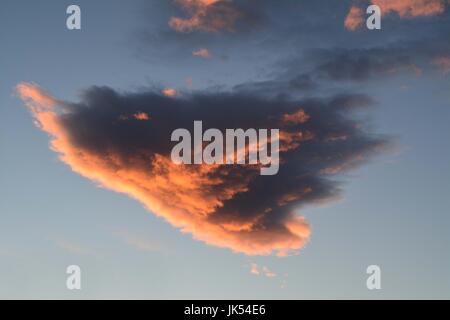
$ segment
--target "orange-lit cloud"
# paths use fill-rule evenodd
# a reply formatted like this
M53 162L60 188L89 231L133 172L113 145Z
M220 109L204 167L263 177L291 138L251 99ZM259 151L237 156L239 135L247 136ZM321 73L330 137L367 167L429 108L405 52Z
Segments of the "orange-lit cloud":
M59 154L60 159L71 167L73 171L95 181L102 186L115 191L125 193L143 203L149 210L162 217L185 232L193 233L195 238L217 246L231 248L236 251L251 254L269 254L274 250L281 252L302 248L309 236L309 226L303 219L295 216L287 216L278 230L269 230L259 229L257 220L250 225L248 230L240 232L228 229L226 225L215 224L208 221L208 216L214 212L216 208L223 206L225 201L246 190L248 181L244 180L236 185L225 188L220 188L214 192L204 192L209 188L220 187L223 182L220 178L212 180L207 176L214 167L208 166L181 166L173 164L170 159L157 154L151 162L154 169L150 171L141 168L148 165L140 159L128 159L128 166L113 154L103 157L86 150L79 149L71 143L71 139L60 120L56 106L58 102L37 86L28 84L20 84L17 89L21 97L26 103L32 113L40 128L51 136L51 148Z
M432 16L441 14L445 11L447 4L446 0L371 0L371 3L380 7L382 16L391 13L397 13L402 18L412 18L424 16ZM353 5L350 9L348 14L344 22L345 27L349 30L354 31L363 26L365 17L363 9L357 6Z
M276 277L277 275L275 272L271 271L268 267L264 266L261 267L256 264L257 263L252 263L250 267L250 272L251 274L259 276L260 275L265 276L271 278Z
M196 30L206 32L216 32L222 30L233 31L236 21L241 17L241 13L234 7L231 0L176 0L175 2L186 12L188 16L187 18L171 17L168 25L178 32L188 33Z
M16 91L20 94L21 98L25 98L28 103L27 105L34 110L34 109L38 110L51 109L57 105L58 101L51 96L46 92L40 89L37 85L31 84L22 83L17 86Z
M178 93L176 89L172 88L166 88L162 90L162 92L165 96L170 97L175 97Z
M324 201L335 196L337 190L330 181L324 181L319 170L333 166L343 166L346 158L369 151L381 143L376 140L370 140L355 128L354 124L337 114L343 110L336 106L319 108L315 105L294 110L278 111L280 103L263 105L263 101L256 100L249 104L258 106L257 113L246 113L239 99L248 103L248 97L197 97L192 100L197 106L180 105L181 101L153 93L131 95L121 98L112 89L95 87L87 92L82 104L72 104L55 99L36 85L23 83L17 86L17 92L32 114L37 126L50 136L50 146L73 171L95 182L102 187L125 194L139 201L151 212L164 219L183 232L192 234L194 238L212 245L251 255L270 255L287 256L298 251L307 243L311 232L310 227L303 217L296 215L296 207L310 202ZM248 119L264 121L271 118L271 111L279 112L276 122L280 121L284 115L293 115L297 128L290 122L289 127L281 128L281 165L289 168L268 179L259 175L259 168L254 166L200 165L177 165L170 160L170 134L174 128L185 127L200 115L211 117L210 121L225 121L225 125ZM143 125L136 121L115 121L128 108L130 116L138 114L152 115L151 125ZM351 138L344 140L329 141L318 137L332 134L320 130L328 131L330 121ZM129 241L136 246L144 243L134 238ZM223 104L235 111L216 109ZM267 276L274 276L272 272L263 268L262 272ZM355 150L348 142L352 139L356 139ZM329 120L314 122L321 115ZM241 113L237 119L233 116L238 109ZM302 131L301 126L310 126ZM103 109L99 115L97 107ZM145 244L145 249L153 248Z
M364 13L362 9L356 6L352 6L346 18L345 17L344 25L346 29L353 31L359 28L363 25L364 21Z
M303 109L299 109L297 112L289 114L284 114L282 118L282 121L288 124L301 124L306 122L310 119L309 115L307 115Z
M145 121L150 119L150 117L147 113L143 112L137 112L139 113L135 113L133 116L136 120Z
M430 16L440 14L444 12L446 5L446 0L372 0L372 3L379 6L383 14L387 14L391 12L397 13L400 17L405 18L409 18L423 16Z
M195 50L191 53L195 56L196 56L204 58L211 58L211 55L208 49L204 48L200 48L200 49Z
M259 269L257 264L253 263L251 265L250 272L255 275L259 275L260 273Z

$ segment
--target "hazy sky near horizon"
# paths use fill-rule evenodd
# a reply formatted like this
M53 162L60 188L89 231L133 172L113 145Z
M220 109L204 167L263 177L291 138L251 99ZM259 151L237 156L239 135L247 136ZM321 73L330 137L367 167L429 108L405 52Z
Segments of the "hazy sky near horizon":
M370 31L358 23L358 8L364 11L370 1L237 0L183 7L175 1L5 1L0 6L0 70L0 158L0 298L188 298L302 299L307 298L450 298L450 214L450 152L448 147L450 104L450 9L447 1L395 0L389 3L372 0L383 8L382 29ZM116 104L133 112L148 110L151 124L153 115L188 122L198 115L182 108L214 106L203 120L245 124L294 113L292 106L298 103L311 118L297 123L320 136L336 128L350 135L332 138L349 142L330 146L305 140L286 155L287 162L280 176L271 180L252 180L248 200L235 195L240 182L232 173L215 189L200 185L187 200L174 203L164 186L152 181L133 163L138 182L158 186L148 194L161 201L165 213L149 210L155 203L153 198L115 189L107 181L121 183L105 164L82 163L76 156L78 151L102 159L112 155L101 148L108 143L124 161L134 158L137 149L165 150L163 135L168 126L149 132L144 121L137 123L138 131L125 124L117 127L104 120L117 113ZM69 110L67 115L55 111L55 122L62 130L40 130L33 122L43 122L41 111L28 110L21 98L40 98L46 91L49 104L61 104ZM300 194L293 178L303 173L309 177L302 190L313 184L312 195L295 198L289 212L282 206L275 208L272 202L286 194ZM67 265L78 264L82 270L82 291L68 291L65 286ZM369 291L366 287L366 267L375 264L382 268L382 290ZM66 9L71 3L81 6L82 30L66 29ZM215 199L228 204L222 211L214 207L211 221L190 217ZM251 233L230 228L246 226L259 208L272 207L274 214L250 226ZM56 151L72 155L62 162L48 144L56 137L69 137L69 144ZM179 216L173 212L189 203L194 207ZM232 192L235 202L219 195L223 190ZM327 161L312 162L314 155L326 155ZM179 219L187 222L186 233L180 231ZM331 180L322 178L325 169L333 172ZM171 185L174 198L184 190ZM163 95L166 88L175 89L173 97ZM22 83L31 95L15 90ZM144 133L142 144L131 137ZM174 114L164 106L182 111ZM93 181L97 173L104 182ZM307 226L296 219L304 216Z

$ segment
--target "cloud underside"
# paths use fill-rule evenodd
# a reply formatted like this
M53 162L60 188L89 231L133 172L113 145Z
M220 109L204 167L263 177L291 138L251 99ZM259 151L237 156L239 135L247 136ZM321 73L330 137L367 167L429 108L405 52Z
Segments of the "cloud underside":
M139 201L150 211L184 232L192 234L194 238L212 245L251 255L264 255L275 254L283 256L295 253L307 243L311 232L310 227L303 217L297 215L299 209L309 204L320 203L334 199L339 195L340 187L332 176L358 166L385 145L385 141L366 132L363 125L352 117L354 108L370 106L371 101L368 97L359 95L344 95L323 99L313 99L302 101L291 101L279 99L261 99L254 95L241 93L210 93L174 98L157 92L119 93L107 87L93 87L86 91L77 104L56 99L34 84L21 83L17 87L18 94L25 102L39 128L50 135L50 146L72 170L106 188L126 194ZM169 159L173 144L170 140L171 132L178 128L192 129L194 120L202 120L204 128L217 128L221 130L228 128L280 128L280 169L278 175L261 177L258 165L177 165Z

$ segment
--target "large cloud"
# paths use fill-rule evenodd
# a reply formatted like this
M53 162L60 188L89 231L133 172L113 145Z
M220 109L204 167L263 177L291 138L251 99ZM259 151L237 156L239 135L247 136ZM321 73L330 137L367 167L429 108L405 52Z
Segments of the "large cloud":
M176 227L209 244L252 255L264 255L275 253L281 256L303 248L310 235L310 228L307 222L297 214L297 210L308 204L334 199L339 193L339 186L332 177L361 163L385 144L384 139L368 134L352 116L355 107L366 107L373 102L364 95L343 95L325 99L313 99L302 101L292 101L285 99L262 99L254 95L234 92L224 93L206 93L176 98L153 92L119 93L107 87L93 87L83 93L80 103L64 102L52 97L36 85L23 83L17 86L18 94L26 103L39 127L51 136L51 148L59 154L60 159L78 173L109 189L124 193L140 201L153 213L165 219ZM273 176L261 176L256 165L177 165L171 162L170 153L173 144L170 140L171 132L177 128L192 128L194 120L202 120L204 128L280 128L280 172Z

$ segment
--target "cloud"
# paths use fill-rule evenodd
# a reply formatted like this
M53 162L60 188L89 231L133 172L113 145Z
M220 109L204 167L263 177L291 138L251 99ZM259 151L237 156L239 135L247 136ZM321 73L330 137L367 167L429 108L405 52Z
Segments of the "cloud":
M18 93L25 103L39 128L50 136L50 146L72 170L106 188L126 194L139 201L150 211L182 231L208 244L251 255L274 255L285 256L302 248L308 241L311 232L309 224L298 213L305 206L335 199L340 194L340 185L334 176L362 164L386 145L386 140L366 131L363 124L353 117L353 110L370 106L371 100L365 96L350 94L317 99L295 100L281 98L265 99L256 95L236 92L201 92L179 98L167 97L157 92L149 91L130 93L119 93L108 87L92 87L85 91L77 103L66 102L54 98L35 84L22 83L17 86ZM178 128L192 129L194 120L202 120L204 127L217 128L222 131L228 128L280 128L280 171L275 176L260 176L258 165L176 165L169 159L173 145L170 141L171 132ZM121 116L133 115L142 111L150 116L148 121L120 121Z
M241 16L241 12L236 9L231 0L178 0L174 1L187 13L188 18L172 17L169 19L169 26L178 32L189 33L193 31L216 32L223 30L229 31L233 31L236 22Z
M118 118L121 120L123 120L123 121L132 119L140 121L146 121L150 119L150 117L147 113L138 111L140 112L138 112L135 113L130 116L126 115L122 115Z
M208 49L204 48L200 48L200 49L195 50L191 53L195 56L196 56L204 58L211 58L211 55Z
M284 95L290 95L296 93L306 93L318 88L318 84L312 78L315 77L314 73L301 74L293 76L282 71L281 75L273 79L245 83L236 85L232 88L236 91L259 94L257 95L271 96L279 94ZM295 68L295 62L292 62L289 73Z
M417 76L422 75L422 68L419 64L421 60L429 61L431 56L437 56L436 52L445 52L447 48L441 48L421 42L419 43L409 43L401 45L383 46L364 48L342 48L338 47L329 49L324 48L307 50L300 56L290 57L279 63L274 76L267 80L243 83L233 87L234 90L244 93L251 93L263 96L275 96L280 95L293 96L304 96L324 89L337 84L363 84L373 80L385 79L396 75L407 74ZM420 49L424 46L428 49Z
M78 255L97 255L95 251L85 246L64 240L60 239L56 241L56 245L60 248L70 253Z
M346 18L345 17L344 25L346 29L353 31L359 28L363 25L364 21L364 13L362 9L356 6L352 6Z
M133 117L137 120L146 121L150 119L150 117L147 113L143 112L138 112L133 115Z
M450 55L440 55L442 56L435 57L432 61L433 64L439 67L444 74L450 73Z
M380 7L382 16L391 13L397 13L400 18L408 18L410 19L418 17L438 15L444 13L447 5L446 0L371 0L371 3ZM347 30L354 31L362 27L365 18L363 9L357 6L352 5L344 22L344 24Z
M250 267L250 273L258 276L260 275L265 276L271 278L276 277L277 275L276 273L270 270L265 266L259 267L256 263L252 263Z
M162 90L162 92L165 96L170 97L175 97L178 93L176 89L172 88L166 88Z
M314 62L315 66L311 74L312 77L317 77L321 79L337 81L353 81L357 82L366 81L373 78L395 74L402 72L407 72L420 75L420 69L416 64L406 48L396 47L391 48L387 47L376 47L364 49L342 49L336 48L332 50L322 49L324 50L313 50L310 54L310 60Z
M259 269L257 264L253 263L252 262L250 272L255 275L259 275L260 273Z
M446 0L372 0L372 4L378 5L380 8L383 14L387 14L391 12L395 12L402 18L411 18L423 16L431 16L440 14L444 12L446 7Z
M121 230L114 233L126 242L129 245L141 251L148 252L166 252L165 248L163 248L161 244L157 242L150 240L146 237L141 235L136 234L126 230Z
M266 267L263 267L262 270L263 274L267 277L275 277L278 275L275 272L271 271Z
M310 118L305 112L303 109L299 109L299 110L291 114L284 114L282 118L282 120L284 123L291 124L299 124L306 123L309 119Z

